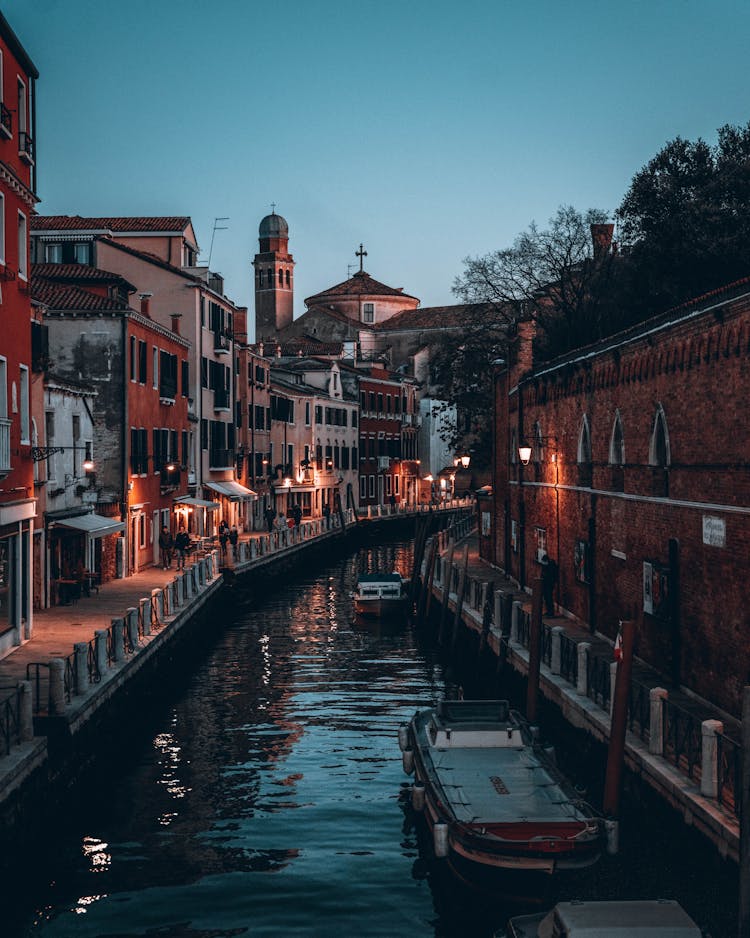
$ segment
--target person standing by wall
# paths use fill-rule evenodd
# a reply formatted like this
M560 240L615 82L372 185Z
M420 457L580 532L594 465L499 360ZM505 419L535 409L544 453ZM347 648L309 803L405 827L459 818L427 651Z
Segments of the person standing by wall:
M558 573L558 564L545 553L541 559L542 570L541 574L542 584L542 591L545 610L544 613L547 616L555 616L553 592L557 581Z
M170 531L167 526L163 526L158 540L160 551L163 569L170 569L172 561L172 554L174 546L174 542Z
M190 538L187 532L183 526L181 526L173 543L177 553L177 570L184 570L185 562L185 555L190 543Z
M232 547L233 555L233 559L237 561L238 553L239 532L235 524L231 529L229 533L229 541Z

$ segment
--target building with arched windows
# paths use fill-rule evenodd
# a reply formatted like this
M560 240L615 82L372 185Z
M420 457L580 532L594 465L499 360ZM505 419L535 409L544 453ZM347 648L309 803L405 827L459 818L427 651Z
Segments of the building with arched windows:
M553 362L536 364L531 357L534 323L522 323L508 363L497 367L494 497L483 499L483 553L528 591L539 573L544 552L559 563L559 578L555 597L558 613L573 617L594 631L614 639L620 618L636 620L636 654L671 681L737 714L750 673L750 647L744 640L750 616L750 442L745 396L750 374L750 283L737 283Z

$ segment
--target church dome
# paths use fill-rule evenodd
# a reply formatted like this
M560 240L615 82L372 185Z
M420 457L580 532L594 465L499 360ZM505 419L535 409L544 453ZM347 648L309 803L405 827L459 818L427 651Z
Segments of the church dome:
M259 238L288 238L288 225L285 219L274 212L261 220L259 227Z

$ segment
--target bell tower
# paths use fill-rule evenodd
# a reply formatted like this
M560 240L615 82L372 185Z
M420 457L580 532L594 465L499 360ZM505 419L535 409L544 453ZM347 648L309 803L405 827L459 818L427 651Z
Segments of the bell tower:
M259 227L259 251L255 256L253 263L255 271L255 341L274 341L281 331L291 324L293 317L293 257L288 251L288 225L285 219L275 213L273 204L271 214L263 218Z

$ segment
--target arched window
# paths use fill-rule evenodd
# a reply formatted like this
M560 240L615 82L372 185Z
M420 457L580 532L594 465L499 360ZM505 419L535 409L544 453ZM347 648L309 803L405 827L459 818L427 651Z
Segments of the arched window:
M290 272L287 268L285 276L286 278L286 286L290 288Z
M609 461L612 466L621 467L625 464L623 430L619 411L616 411L610 442Z
M579 434L577 456L577 462L580 464L586 464L590 465L592 461L592 456L590 432L588 416L584 413L582 420Z
M534 463L541 464L543 457L543 438L540 424L536 422L533 429L533 456L532 456Z
M518 461L518 449L517 434L515 428L511 430L510 443L510 464L515 465Z
M279 268L278 274L279 287L283 287L283 270Z
M669 437L666 419L662 405L659 404L656 411L649 449L649 464L654 467L666 468L671 464L671 459Z
M582 486L590 487L593 483L592 449L588 416L584 414L582 420L579 434L577 454L578 472L578 484Z

